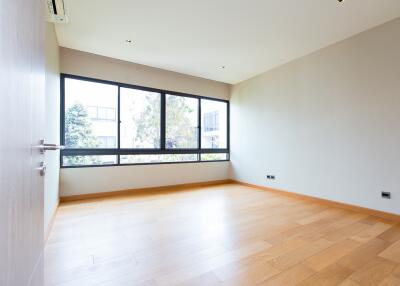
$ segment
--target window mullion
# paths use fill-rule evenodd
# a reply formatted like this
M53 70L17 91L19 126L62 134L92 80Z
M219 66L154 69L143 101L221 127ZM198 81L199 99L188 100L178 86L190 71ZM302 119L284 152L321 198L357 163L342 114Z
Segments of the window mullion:
M121 91L120 93L121 88L122 87L118 86L118 96L117 111L118 115L117 113L117 139L118 141L117 146L118 150L117 161L118 166L120 163L120 150L121 142L120 129L121 121L120 110L121 112L120 105L121 107L120 101L120 97Z
M201 131L202 127L201 116L201 100L199 97L198 102L198 149L201 149L201 135L202 137Z
M165 93L161 93L161 102L160 117L161 115L160 122L161 126L160 131L160 148L161 150L165 150L166 146L165 148L166 138L165 139L166 134L166 95Z
M230 146L230 102L227 102L227 116L226 120L227 136L226 141L227 139L227 146L228 152L229 154Z

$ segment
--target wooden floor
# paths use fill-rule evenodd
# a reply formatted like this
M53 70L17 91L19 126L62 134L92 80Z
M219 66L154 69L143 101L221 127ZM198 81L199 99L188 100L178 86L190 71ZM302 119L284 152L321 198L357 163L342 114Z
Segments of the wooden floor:
M116 286L188 285L192 286L237 285L249 286L254 285L339 285L343 286L366 285L400 285L400 224L346 210L328 207L317 203L293 198L269 192L232 184L194 189L177 192L130 196L65 204L61 205L45 250L45 270L46 286L87 286L91 285Z

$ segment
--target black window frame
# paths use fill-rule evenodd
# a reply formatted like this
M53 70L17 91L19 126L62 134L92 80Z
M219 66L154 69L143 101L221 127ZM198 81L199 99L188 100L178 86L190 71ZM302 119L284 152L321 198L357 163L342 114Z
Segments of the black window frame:
M142 165L175 164L200 163L225 162L230 160L230 104L229 100L220 99L211 97L153 88L129 84L106 80L92 78L83 76L61 73L60 76L60 139L61 145L65 145L65 79L73 79L105 84L113 85L118 87L118 99L116 119L117 121L117 148L110 149L94 148L68 148L60 151L60 168L85 168L119 166ZM144 149L146 148L120 148L120 128L121 120L120 115L121 107L120 109L121 88L128 88L152 92L160 93L161 97L161 113L160 111L161 121L160 148ZM198 99L198 148L184 149L169 149L165 147L166 131L166 94L185 97L194 98ZM204 149L201 145L202 130L201 109L201 99L223 102L227 104L227 148L220 148ZM197 161L136 163L120 164L120 155L161 155L163 154L197 154ZM67 166L63 166L63 156L89 156L91 155L113 155L117 157L116 164L85 165ZM210 154L213 153L222 153L227 154L227 160L201 161L201 154Z

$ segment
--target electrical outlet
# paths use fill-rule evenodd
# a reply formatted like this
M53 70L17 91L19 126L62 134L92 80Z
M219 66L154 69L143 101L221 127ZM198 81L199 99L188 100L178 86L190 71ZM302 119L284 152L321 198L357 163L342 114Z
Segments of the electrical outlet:
M390 192L386 192L382 191L381 194L382 198L387 199L391 199L391 193Z

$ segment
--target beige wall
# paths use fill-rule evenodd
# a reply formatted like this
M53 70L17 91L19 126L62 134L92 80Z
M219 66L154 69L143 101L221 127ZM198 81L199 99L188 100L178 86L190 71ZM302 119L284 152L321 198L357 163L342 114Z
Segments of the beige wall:
M229 179L229 162L209 162L207 163L192 163L147 165L104 167L69 169L62 169L62 174L60 183L63 196L85 194L142 188L201 182Z
M54 24L50 23L46 23L46 29L45 58L46 62L45 79L45 92L46 96L45 101L45 125L45 142L55 144L59 144L60 140L59 122L60 114L60 85L59 62L59 49L54 27ZM45 177L44 206L44 216L45 234L48 230L51 219L58 205L59 197L59 151L50 151L45 153L45 159L47 166L47 172Z
M400 55L400 19L391 22L366 32L234 86L231 98L231 151L232 177L239 180L260 185L269 186L318 197L400 214ZM384 190L392 192L393 198L389 200L383 200L380 193ZM266 180L266 174L277 175L277 180L273 182Z
M208 181L229 179L229 162L205 162L203 163L192 163L156 165L85 168L61 169L60 176L60 195L64 196L129 189ZM60 60L61 72L71 74L137 85L218 98L229 99L230 91L230 85L205 79L190 76L105 57L69 49L60 48Z
M223 83L196 77L137 64L101 56L79 51L65 48L61 48L60 54L61 72L69 74L84 76L100 79L125 83L168 90L224 99L229 99L230 91L230 85Z

